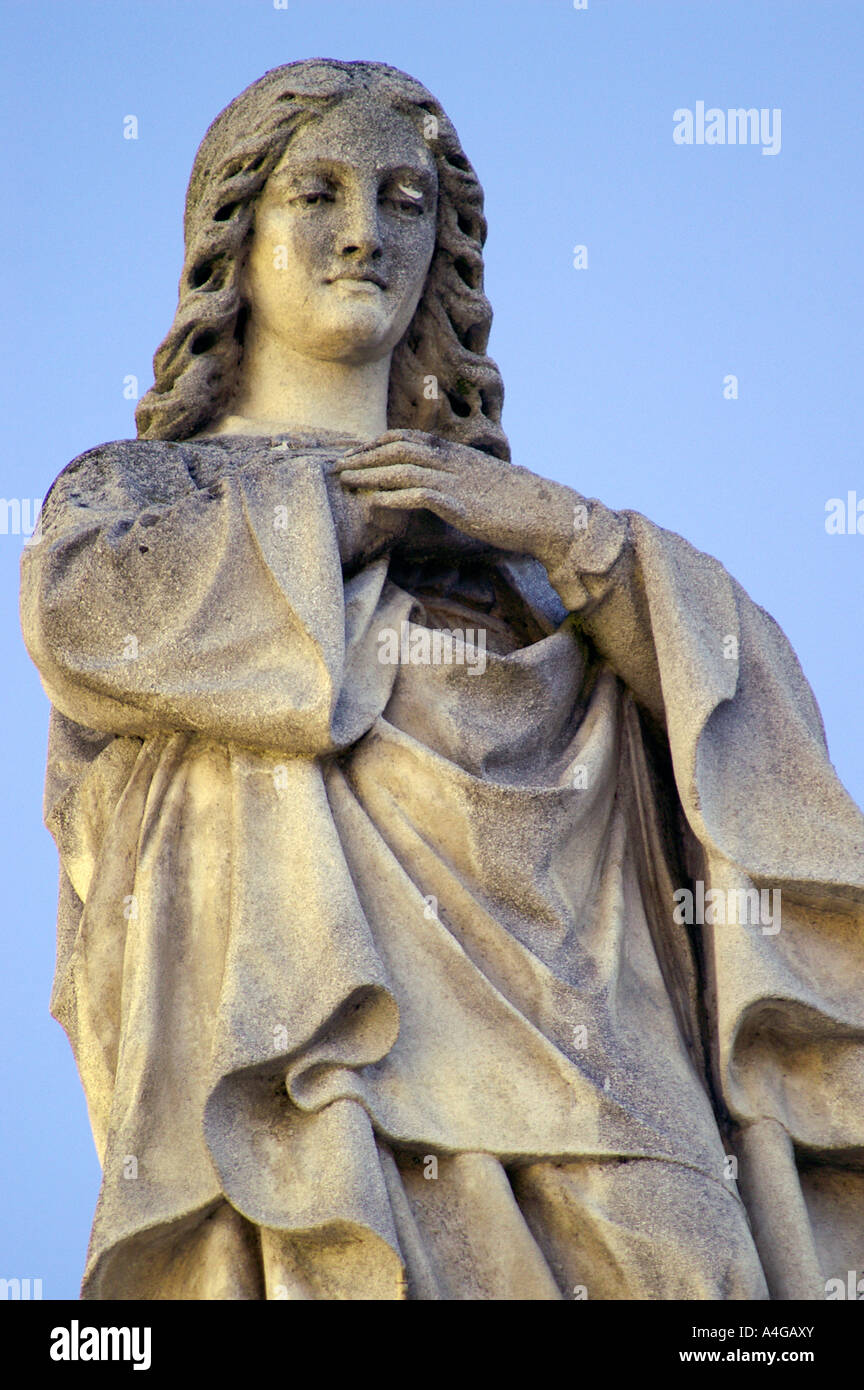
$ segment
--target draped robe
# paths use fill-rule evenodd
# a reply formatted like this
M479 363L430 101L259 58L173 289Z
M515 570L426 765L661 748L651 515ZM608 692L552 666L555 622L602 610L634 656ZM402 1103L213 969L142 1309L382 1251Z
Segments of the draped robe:
M831 768L817 705L783 634L716 561L639 515L588 502L565 564L548 575L535 560L499 553L484 561L495 602L472 607L470 584L422 594L385 555L344 576L326 479L328 451L293 440L224 439L103 444L67 465L44 502L41 536L21 562L24 636L52 705L44 813L61 858L57 969L51 1007L75 1049L103 1174L81 1295L90 1298L824 1298L824 1281L864 1264L864 822ZM382 662L381 632L443 625L448 612L491 632L485 665ZM673 913L676 888L781 890L780 922L680 924Z

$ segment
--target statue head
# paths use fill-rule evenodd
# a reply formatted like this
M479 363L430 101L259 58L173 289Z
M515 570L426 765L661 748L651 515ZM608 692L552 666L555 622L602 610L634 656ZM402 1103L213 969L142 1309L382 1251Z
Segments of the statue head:
M211 124L198 151L189 183L184 223L185 257L174 324L154 357L154 387L140 400L136 414L139 438L180 440L205 429L227 410L238 381L246 325L255 307L289 316L291 332L314 351L337 351L341 336L354 334L357 351L392 350L388 400L388 427L421 429L510 458L500 421L503 387L496 364L485 354L492 312L483 290L482 248L486 234L482 188L443 109L421 84L388 64L313 59L274 68L240 94ZM305 178L295 186L300 199L313 205L320 192L313 171L316 156L328 153L328 140L341 158L353 147L361 164L381 151L402 151L416 177L401 177L386 194L394 213L388 224L390 238L389 269L385 290L346 284L342 294L318 295L319 278L303 293L303 258L324 257L306 232L290 249L288 272L281 284L272 254L280 227L277 189L301 167ZM357 135L346 142L343 134L357 126Z

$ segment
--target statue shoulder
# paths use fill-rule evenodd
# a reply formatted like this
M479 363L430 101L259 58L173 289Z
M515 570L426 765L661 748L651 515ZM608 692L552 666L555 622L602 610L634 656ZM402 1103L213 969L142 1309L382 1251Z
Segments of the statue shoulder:
M122 439L99 444L71 460L57 477L45 499L46 504L70 501L86 506L118 504L169 505L197 489L207 489L220 479L260 458L262 447L270 448L272 441L245 437L222 436L175 440Z
M47 493L43 507L51 510L71 502L84 507L156 503L171 503L197 486L194 465L199 446L183 441L121 439L98 444L72 459L61 471Z

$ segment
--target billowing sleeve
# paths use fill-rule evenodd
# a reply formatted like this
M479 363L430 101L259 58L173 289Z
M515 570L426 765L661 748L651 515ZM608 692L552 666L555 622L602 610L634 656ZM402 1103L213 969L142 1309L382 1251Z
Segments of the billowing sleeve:
M718 561L635 512L613 512L593 500L586 503L587 524L575 531L568 558L549 579L596 649L638 699L665 727L681 804L698 841L754 875L813 901L831 884L831 899L850 908L861 901L864 884L864 819L838 779L830 761L818 706L789 642L773 619L748 596Z
M91 450L64 468L45 500L40 536L22 558L21 616L25 640L51 702L67 717L95 731L143 737L155 731L192 731L254 747L312 754L326 747L344 658L344 601L338 546L319 462L281 453L264 442L245 467L201 469L207 451L164 442L123 441Z
M687 889L703 907L688 918L705 970L705 1001L716 1092L739 1137L740 1179L774 1298L824 1298L829 1276L843 1279L849 1260L864 1261L864 1174L857 1171L864 1148L864 818L834 773L816 700L782 631L714 559L634 512L614 513L592 502L566 563L550 580L597 650L664 727L678 796L693 838ZM688 931L669 905L668 932Z

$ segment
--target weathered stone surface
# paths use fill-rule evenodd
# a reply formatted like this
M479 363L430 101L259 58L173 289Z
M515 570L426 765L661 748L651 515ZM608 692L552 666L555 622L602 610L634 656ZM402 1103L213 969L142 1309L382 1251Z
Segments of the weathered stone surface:
M485 351L491 312L482 291L483 194L446 115L420 84L384 65L312 61L273 70L239 97L206 134L190 182L180 306L138 414L139 439L102 445L66 466L43 505L42 538L23 556L22 617L26 641L53 705L45 810L61 859L58 961L52 1007L74 1046L104 1172L82 1292L86 1298L313 1299L817 1299L864 1260L864 822L831 769L816 702L783 635L716 561L632 511L619 513L512 464L500 422L501 378Z

